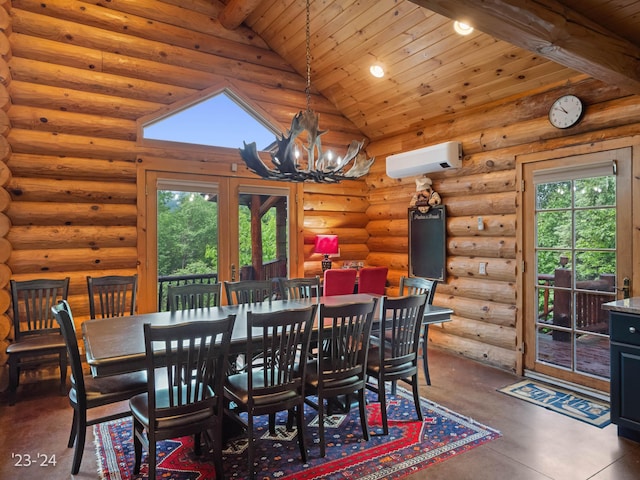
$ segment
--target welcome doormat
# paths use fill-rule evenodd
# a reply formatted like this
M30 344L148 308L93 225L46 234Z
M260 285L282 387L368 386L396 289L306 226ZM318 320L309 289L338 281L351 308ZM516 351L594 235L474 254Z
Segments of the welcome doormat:
M267 416L257 417L254 425L256 470L256 477L263 480L360 479L374 480L403 478L434 464L461 454L500 436L500 432L422 398L424 421L418 422L411 395L403 389L398 388L398 395L388 397L389 435L382 435L380 406L374 394L368 392L367 412L370 432L374 434L367 443L363 439L357 407L343 415L332 415L326 425L326 457L320 458L318 438L317 413L309 407L305 408L306 425L305 432L309 463L302 463L295 433L286 432L286 428L278 429L279 434L274 438L269 435ZM94 431L99 475L104 480L147 478L147 452L143 452L143 462L140 475L133 476L134 457L131 418L94 425ZM210 456L196 457L193 452L193 436L158 442L157 473L160 478L178 480L215 478L215 470ZM229 443L225 448L223 462L226 479L247 479L246 436ZM285 426L286 414L277 417L278 424Z
M524 380L512 385L499 389L499 391L571 417L602 428L610 423L610 409L609 404L585 397L566 390L531 380Z

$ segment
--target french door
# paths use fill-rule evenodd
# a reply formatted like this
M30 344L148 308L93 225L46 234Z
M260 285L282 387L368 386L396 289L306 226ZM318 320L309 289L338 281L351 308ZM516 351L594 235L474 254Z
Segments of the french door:
M524 305L524 374L547 376L564 382L602 391L609 391L609 314L601 308L602 304L622 297L624 290L628 293L632 270L631 147L533 162L523 164L522 175L525 187L523 195L523 253L525 269L523 283Z
M219 176L147 170L145 174L145 199L139 210L144 211L142 235L139 245L142 261L140 272L141 279L138 306L141 312L157 310L161 304L158 294L158 279L163 276L188 275L202 273L216 273L218 281L236 281L242 279L297 275L300 268L301 236L297 234L298 212L296 200L299 186L279 182Z

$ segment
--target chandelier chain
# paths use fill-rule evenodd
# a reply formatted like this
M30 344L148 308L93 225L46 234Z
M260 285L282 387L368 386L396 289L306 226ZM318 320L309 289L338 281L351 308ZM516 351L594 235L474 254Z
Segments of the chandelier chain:
M306 85L305 89L306 99L306 107L307 111L311 110L310 104L311 88L311 63L310 40L310 0L306 0Z

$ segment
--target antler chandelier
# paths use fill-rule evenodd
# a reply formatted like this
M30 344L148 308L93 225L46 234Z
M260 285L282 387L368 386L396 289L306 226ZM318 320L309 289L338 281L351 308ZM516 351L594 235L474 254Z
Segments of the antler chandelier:
M365 140L359 142L354 140L350 144L344 157L335 158L331 151L323 151L320 137L328 131L319 131L318 122L318 115L310 109L311 85L310 22L310 0L306 0L306 111L300 111L294 117L289 131L276 136L276 148L271 153L272 162L275 168L268 168L260 158L257 151L256 142L244 143L244 148L239 149L242 158L249 169L263 178L273 180L283 180L296 182L311 181L319 183L335 183L345 179L354 179L367 174L375 159L367 159L366 154L361 151ZM302 148L306 153L306 166L296 142L298 138L305 131L307 142ZM351 168L346 170L351 162Z

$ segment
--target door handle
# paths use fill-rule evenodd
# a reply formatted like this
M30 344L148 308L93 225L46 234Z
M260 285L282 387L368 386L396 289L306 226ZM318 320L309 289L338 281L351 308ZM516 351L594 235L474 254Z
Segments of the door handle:
M236 268L235 264L232 264L231 267L231 281L234 282L236 281Z
M624 277L623 280L623 284L622 288L618 288L616 289L623 292L623 298L625 299L630 298L630 278L628 277Z

